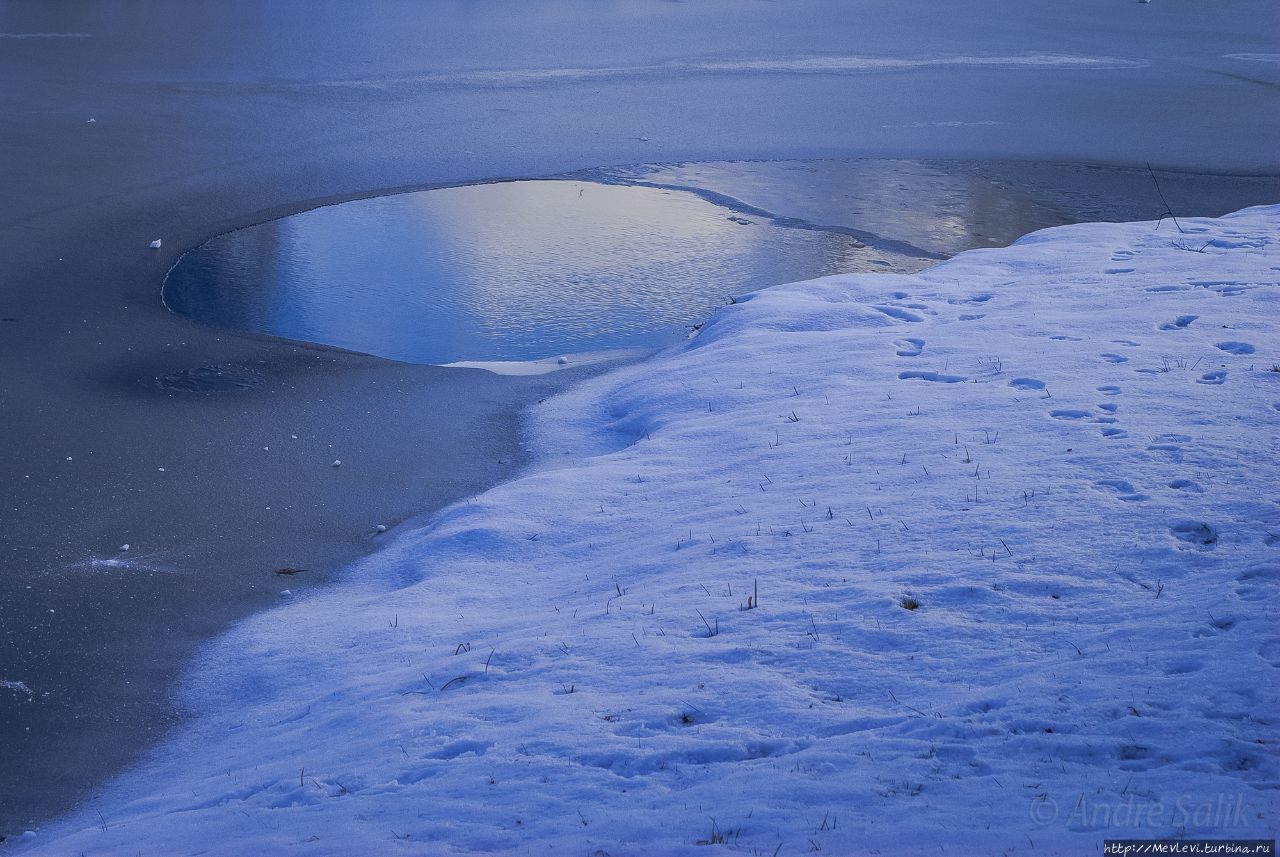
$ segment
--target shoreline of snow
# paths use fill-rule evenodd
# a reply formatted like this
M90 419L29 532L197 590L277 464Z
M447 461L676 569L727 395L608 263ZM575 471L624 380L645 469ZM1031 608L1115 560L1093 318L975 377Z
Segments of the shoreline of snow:
M848 275L761 290L720 311L691 342L575 386L531 415L541 454L532 472L446 511L357 565L342 584L244 621L211 645L180 691L198 718L78 812L37 837L32 853L360 853L385 840L402 853L544 852L697 854L719 840L736 851L935 853L944 842L971 853L1071 854L1100 847L1101 839L1188 836L1274 837L1280 774L1273 742L1280 648L1273 635L1280 543L1273 443L1280 402L1275 309L1280 300L1280 205L1217 218L1129 224L1085 224L1034 232L1007 249L970 251L915 275ZM741 609L758 585L759 607Z

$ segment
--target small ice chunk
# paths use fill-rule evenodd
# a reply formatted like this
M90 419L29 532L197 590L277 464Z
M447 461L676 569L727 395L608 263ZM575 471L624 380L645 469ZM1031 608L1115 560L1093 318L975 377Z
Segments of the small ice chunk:
M556 362L560 365L566 365L570 362L568 356L559 356Z
M376 532L381 533L385 533L387 530L387 526L383 524L376 525Z
M152 249L160 249L162 245L162 239L158 238L150 242L148 246Z
M341 466L342 462L338 459L335 459L332 464L332 467L336 468Z
M287 597L292 595L291 590L285 589L280 592L281 597Z
M91 117L87 120L86 124L92 124L96 123L96 118Z
M130 545L129 543L125 543L120 546L120 550L122 551L126 551L130 550Z

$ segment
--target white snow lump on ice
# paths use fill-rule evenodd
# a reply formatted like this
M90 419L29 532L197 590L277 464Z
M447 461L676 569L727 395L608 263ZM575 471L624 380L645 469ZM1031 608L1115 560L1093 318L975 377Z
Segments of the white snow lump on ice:
M1105 838L1187 836L1276 837L1277 591L1280 578L1276 429L1280 413L1280 207L1258 207L1217 219L1070 226L1033 233L1008 249L972 251L913 276L842 275L763 290L719 311L695 338L652 359L596 378L539 407L530 419L544 461L529 474L446 511L353 568L344 583L249 619L208 647L180 691L194 719L75 815L39 832L28 853L163 854L706 854L706 843L744 854L1095 853Z

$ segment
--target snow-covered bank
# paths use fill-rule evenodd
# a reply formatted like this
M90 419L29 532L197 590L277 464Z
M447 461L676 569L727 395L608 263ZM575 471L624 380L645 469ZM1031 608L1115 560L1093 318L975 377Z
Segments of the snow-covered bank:
M184 690L196 721L81 813L36 837L35 853L204 854L524 853L705 854L704 844L746 854L1095 853L1104 838L1183 835L1275 836L1280 777L1275 742L1280 643L1273 634L1280 562L1275 431L1279 417L1280 205L1211 220L1067 227L1033 234L1009 249L971 252L914 276L845 276L763 290L719 312L688 345L594 380L540 407L534 424L549 459L541 470L450 510L357 567L348 584L249 620L212 646Z

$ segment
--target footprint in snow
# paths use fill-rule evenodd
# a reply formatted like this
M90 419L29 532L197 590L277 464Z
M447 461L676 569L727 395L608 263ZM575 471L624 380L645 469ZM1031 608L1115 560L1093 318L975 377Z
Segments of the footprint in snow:
M1130 482L1118 479L1106 479L1097 481L1095 485L1101 489L1108 489L1120 499L1127 502L1142 501L1149 499L1148 495L1138 492Z
M1132 273L1135 269L1131 267L1115 267L1104 269L1104 274L1110 275L1125 274Z
M1126 431L1122 429L1114 427L1107 427L1100 430L1101 435L1105 438L1110 439L1116 439L1123 438L1128 436Z
M1121 392L1121 388L1116 385L1105 385L1095 388L1097 391L1102 393L1105 395L1119 395Z
M1155 437L1152 443L1145 448L1149 451L1167 453L1173 461L1182 461L1182 448L1180 444L1189 442L1192 440L1189 436L1180 434L1163 434Z
M1209 371L1203 374L1200 378L1196 379L1196 383L1212 385L1221 385L1225 380L1227 376L1227 371L1223 369Z
M1177 540L1197 549L1204 550L1212 549L1218 543L1219 537L1218 530L1207 523L1194 521L1184 521L1173 524L1170 528L1170 532Z
M1199 484L1192 480L1186 479L1174 479L1168 483L1168 487L1174 490L1185 491L1191 493L1203 493L1203 489Z
M1216 238L1211 240L1208 245L1217 249L1255 249L1260 248L1269 243L1266 238L1249 236L1235 239L1221 238Z
M1235 341L1216 342L1217 348L1226 352L1237 355L1244 355L1251 354L1255 352L1254 346L1248 343Z
M1197 672L1203 668L1203 663L1195 659L1183 659L1172 662L1165 670L1165 675L1169 676L1178 675L1185 675Z
M1176 443L1190 443L1193 439L1191 436L1178 433L1165 433L1155 437L1155 440Z
M968 380L966 376L951 375L928 371L905 371L899 373L899 378L903 380L919 380L942 383L956 383Z
M1099 356L1105 361L1112 364L1120 364L1128 361L1127 357L1114 353L1104 353Z
M1113 415L1118 409L1119 405L1115 403L1099 403L1097 408Z
M1198 319L1198 315L1180 315L1171 322L1166 322L1158 325L1158 329L1164 331L1171 331L1185 329Z
M917 356L921 353L925 343L924 339L910 338L902 338L894 341L897 356L909 357L913 357Z
M1265 642L1257 648L1257 652L1259 656L1273 667L1280 668L1280 641L1273 640Z
M1235 618L1228 616L1222 616L1215 618L1211 617L1200 630L1193 632L1193 636L1200 638L1216 636L1230 630L1236 626L1237 622Z
M1144 289L1145 292L1150 293L1166 293L1189 290L1190 286L1184 285L1161 285Z
M1207 289L1215 292L1221 296L1237 296L1249 290L1253 286L1247 286L1239 283L1227 282L1204 282L1193 284L1198 287Z
M1045 389L1045 382L1032 378L1016 378L1011 380L1008 384L1011 388L1022 391L1036 391Z
M962 321L978 320L984 318L986 314L960 314L957 318Z
M1239 584L1235 589L1236 595L1244 601L1265 602L1274 599L1275 589L1280 580L1280 568L1273 565L1256 565L1239 573L1235 578ZM1269 643L1280 655L1280 638ZM1269 546L1273 546L1275 541L1269 537L1263 541Z
M1049 416L1055 419L1062 420L1077 420L1084 419L1092 415L1088 411L1069 409L1056 409L1049 412Z
M984 303L992 299L994 295L990 293L980 293L966 299L960 298L954 298L948 299L948 303L953 305L962 304L972 305Z
M1081 338L1067 335L1054 335L1049 337L1050 340L1055 341L1073 341L1071 342L1081 341Z
M921 322L924 320L923 316L900 307L881 305L877 305L871 307L889 317L900 321L909 322Z

